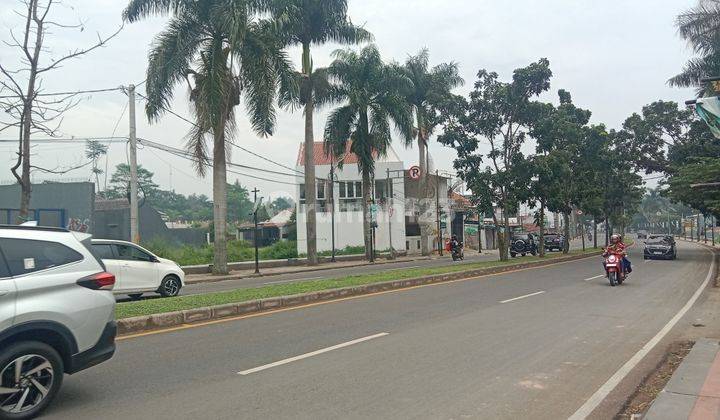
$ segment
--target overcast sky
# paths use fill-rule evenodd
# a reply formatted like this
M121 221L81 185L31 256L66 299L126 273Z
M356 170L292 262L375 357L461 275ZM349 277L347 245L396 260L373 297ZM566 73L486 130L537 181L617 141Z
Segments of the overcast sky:
M466 84L457 93L468 93L480 68L498 72L502 79L509 80L513 70L544 57L549 58L553 74L551 91L542 100L555 102L557 89L570 90L576 104L593 112L592 121L616 129L632 112L639 112L643 105L659 99L683 101L693 96L692 91L669 88L665 81L678 72L691 54L686 44L678 38L673 19L697 0L516 0L511 2L496 0L350 0L350 19L371 31L385 59L402 61L423 47L429 48L432 63L458 61ZM139 23L130 24L106 47L46 75L44 86L47 92L114 87L142 81L145 76L149 46L166 21L160 17ZM65 6L56 8L54 20L72 22L82 18L86 30L54 30L47 41L56 55L93 42L97 32L111 34L121 23L121 14L126 2L117 0L65 0ZM120 91L92 95L65 117L61 130L66 137L108 137L120 118L115 136L128 136L127 113L120 119L127 98ZM293 167L303 135L303 115L279 111L276 134L264 140L252 133L241 109L238 115L237 142L258 153ZM163 151L139 150L138 162L155 173L155 181L164 188L172 188L181 193L201 193L211 196L211 177L198 178L188 162ZM153 125L148 124L141 102L138 107L138 136L181 148L189 125L169 114ZM84 161L83 146L51 145L35 146L34 163L48 167L68 166ZM17 0L0 0L0 40L9 40L9 28L21 32L22 20L12 12L23 8ZM231 183L237 178L244 185L261 188L261 195L293 195L295 187L228 174ZM0 144L0 182L11 181L10 164L14 157L14 145ZM451 170L454 151L433 142L430 150L438 167ZM233 162L277 170L284 170L236 149L232 156ZM178 86L172 110L188 117L186 87ZM331 52L337 44L314 49L313 55L315 67L329 64ZM111 146L108 163L111 169L118 163L126 162L125 145ZM417 149L406 149L395 141L394 146L408 167L417 161ZM17 54L0 43L0 62L11 67L17 60ZM327 112L319 112L315 118L315 140L320 142ZM64 176L75 179L88 179L90 172L81 170ZM291 56L297 64L301 53L291 49ZM277 176L272 179L295 182L293 178ZM4 131L0 138L14 138Z

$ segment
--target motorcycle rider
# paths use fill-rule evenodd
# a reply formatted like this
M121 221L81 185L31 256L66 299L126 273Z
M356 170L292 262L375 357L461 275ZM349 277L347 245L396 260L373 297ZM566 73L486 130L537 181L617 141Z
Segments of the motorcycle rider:
M451 236L450 247L451 252L458 252L458 254L460 254L462 245L461 244L458 240L457 235L454 234Z
M622 262L623 270L628 274L632 272L631 263L627 258L627 254L626 251L627 247L622 241L621 235L617 234L613 234L610 239L610 243L607 247L603 256L606 256L611 253L622 255Z

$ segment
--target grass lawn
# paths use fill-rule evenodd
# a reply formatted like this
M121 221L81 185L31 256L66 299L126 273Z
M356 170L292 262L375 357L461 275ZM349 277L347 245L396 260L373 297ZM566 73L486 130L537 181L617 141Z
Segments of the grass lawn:
M152 299L116 304L116 315L117 319L197 308L232 303L237 303L259 299L305 293L344 287L361 285L420 277L430 275L445 274L481 268L487 268L541 260L541 258L529 256L504 262L498 261L491 261L426 268L418 268L403 270L398 270L328 279L303 281L252 288L237 289L232 291L220 292L188 296L181 296L174 298ZM563 253L546 253L545 260L561 257ZM573 250L569 254L582 254L582 250ZM586 254L600 249L588 248Z

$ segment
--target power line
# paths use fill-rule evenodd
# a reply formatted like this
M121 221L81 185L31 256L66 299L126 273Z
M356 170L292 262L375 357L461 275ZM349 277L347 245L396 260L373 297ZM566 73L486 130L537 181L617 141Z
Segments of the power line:
M127 141L127 137L73 137L69 138L36 138L31 139L31 144L40 144L44 143L49 144L53 143L60 144L73 144L71 143L83 144L88 141L96 141L102 143L119 143ZM0 139L0 143L17 143L19 139Z
M304 175L303 172L291 167L275 161L264 156L260 155L245 148L229 140L225 140L230 144L235 147L261 159L297 173L299 175ZM197 127L196 123L181 115L175 112L170 109L166 109L167 112L184 121L193 126ZM146 100L148 100L148 98L138 92L137 95Z
M204 162L200 162L197 158L182 150L162 145L161 144L143 139L138 139L141 143L153 148L167 152L179 157L186 159L196 164L200 163L200 164L213 168L213 163ZM296 186L300 184L271 179L245 173L229 169L227 169L227 172L251 178L281 184ZM229 165L233 166L235 165L231 164Z
M187 156L194 157L192 154L184 150L165 145L145 139L138 139L143 142L149 146L152 147L165 150L173 153L186 155ZM246 165L238 164L231 162L227 162L228 165L239 168L260 171L273 174L287 176L295 177L298 175L294 174L270 170Z
M57 96L67 96L83 94L90 93L97 93L115 91L123 90L124 88L121 86L118 87L99 89L82 90L74 91L59 92L49 93L39 93L35 94L36 97ZM0 99L21 98L21 95L4 95L0 97Z

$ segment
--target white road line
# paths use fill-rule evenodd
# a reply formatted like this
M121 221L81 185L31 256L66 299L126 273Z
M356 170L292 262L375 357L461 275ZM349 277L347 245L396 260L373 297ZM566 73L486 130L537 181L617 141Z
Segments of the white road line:
M606 276L604 275L598 275L596 276L584 279L584 281L588 281L599 278L604 277Z
M571 416L570 415L569 420L579 420L584 419L592 413L595 409L647 354L656 346L688 311L692 307L708 284L713 275L715 267L715 257L713 253L711 265L707 277L684 306L680 310L663 328L622 366Z
M346 347L374 339L389 335L387 332L384 332L353 340L311 352L285 359L275 362L250 369L238 372L239 375L247 375L268 369L290 363L315 356L328 352Z
M540 291L533 293L517 297L514 298L501 301L499 302L502 303L507 303L511 302L530 297L546 293L545 291Z

